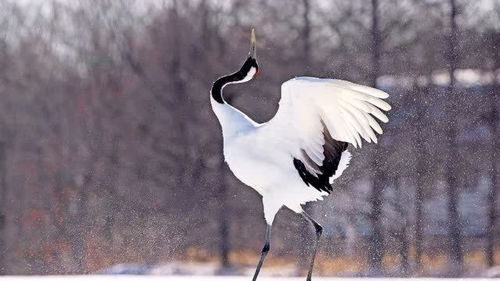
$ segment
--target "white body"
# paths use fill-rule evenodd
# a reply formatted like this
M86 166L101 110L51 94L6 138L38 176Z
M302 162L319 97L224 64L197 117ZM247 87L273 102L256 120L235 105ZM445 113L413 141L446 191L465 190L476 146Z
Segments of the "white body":
M302 204L320 199L329 194L307 185L300 176L293 164L293 158L301 159L301 150L305 151L320 166L324 158L323 153L322 120L335 140L347 142L357 146L362 144L359 135L369 142L377 140L372 130L382 133L380 125L368 114L372 114L387 123L387 118L376 107L388 110L390 106L378 98L387 98L387 94L379 90L339 80L299 77L285 82L282 86L282 96L279 109L274 118L268 122L261 124L256 123L243 113L226 103L222 104L211 99L212 107L222 126L224 145L224 157L230 168L236 177L262 195L265 219L270 225L281 206L285 206L298 213L302 211ZM348 151L343 151L339 166L334 176L330 178L330 182L339 177L348 164L351 156ZM314 167L308 166L308 170L314 171Z

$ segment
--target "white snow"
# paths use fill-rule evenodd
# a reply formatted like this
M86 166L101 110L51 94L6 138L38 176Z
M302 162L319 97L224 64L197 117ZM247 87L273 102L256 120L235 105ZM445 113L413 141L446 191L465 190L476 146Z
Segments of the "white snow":
M414 77L410 75L386 75L380 76L377 80L378 84L383 88L410 88L414 86L415 81L421 86L427 85L430 83L440 86L447 86L450 81L449 72L445 69L433 71L430 82L427 76ZM484 71L480 69L456 69L455 74L456 82L458 86L467 87L492 84L495 80L500 82L500 74L489 71Z
M61 275L59 276L6 276L0 277L0 281L61 281L65 280L80 281L146 281L246 281L251 280L251 276L168 276L155 276L133 275L79 275L75 276L67 275ZM462 280L469 280L466 278L453 279L447 278L354 278L320 277L313 277L313 280L318 281L378 281L389 280L393 281L414 280L439 281ZM301 281L305 280L305 277L295 277L291 278L281 277L263 277L258 278L259 281ZM488 281L494 280L496 279L478 278L470 279L470 280L481 281L481 280Z

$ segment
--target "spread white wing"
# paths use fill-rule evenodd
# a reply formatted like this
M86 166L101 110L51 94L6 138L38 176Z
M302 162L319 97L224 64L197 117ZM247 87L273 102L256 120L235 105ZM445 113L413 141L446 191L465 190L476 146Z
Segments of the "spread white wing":
M384 101L389 95L381 90L341 80L306 77L300 77L289 80L282 84L281 91L281 98L278 111L274 117L265 126L288 139L292 155L303 163L308 172L312 172L316 176L327 173L332 174L336 171L325 171L324 159L333 157L336 162L335 169L337 169L341 154L349 143L357 147L362 145L361 137L368 142L377 142L377 137L375 133L382 134L382 129L376 119L385 123L389 120L382 110L387 111L391 109L390 105Z

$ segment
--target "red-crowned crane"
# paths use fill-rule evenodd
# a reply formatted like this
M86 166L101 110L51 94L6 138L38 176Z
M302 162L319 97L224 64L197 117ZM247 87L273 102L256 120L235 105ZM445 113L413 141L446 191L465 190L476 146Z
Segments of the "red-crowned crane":
M272 119L265 123L259 124L224 100L222 90L228 84L248 82L258 74L259 69L256 58L256 42L254 29L251 38L251 49L248 57L239 71L215 80L211 90L211 102L212 108L222 127L225 160L233 173L238 179L258 192L262 197L266 225L265 242L253 279L255 281L265 258L270 248L271 227L275 216L279 209L284 206L301 215L313 225L316 231L316 239L307 278L311 280L312 271L322 228L312 217L303 211L302 206L307 202L320 200L332 191L332 182L341 175L348 165L352 155L347 151L348 143L357 148L362 146L362 138L368 142L378 142L375 133L382 134L382 129L375 118L383 122L388 122L388 118L381 110L387 111L391 109L390 105L382 100L388 97L387 93L377 89L341 80L306 77L297 77L283 83L281 87L281 98L278 111Z

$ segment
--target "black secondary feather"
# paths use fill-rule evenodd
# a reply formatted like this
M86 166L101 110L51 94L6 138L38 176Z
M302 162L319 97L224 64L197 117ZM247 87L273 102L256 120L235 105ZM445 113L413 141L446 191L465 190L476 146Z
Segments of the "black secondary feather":
M324 123L322 121L323 127L323 137L324 141L323 150L324 159L321 166L318 166L307 154L303 149L302 152L305 163L294 157L293 163L303 181L308 185L311 185L318 190L330 193L332 189L329 179L334 175L338 168L342 153L342 152L346 150L348 145L346 142L340 141L333 139ZM320 172L313 174L304 166L308 165L312 170Z

